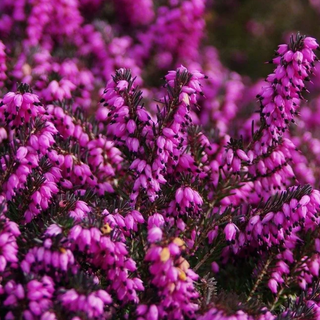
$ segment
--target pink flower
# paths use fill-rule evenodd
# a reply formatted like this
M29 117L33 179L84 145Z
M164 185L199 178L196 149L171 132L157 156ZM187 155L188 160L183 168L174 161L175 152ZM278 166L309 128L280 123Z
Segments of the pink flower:
M148 241L152 243L152 242L156 242L161 240L162 238L162 230L158 227L152 227L152 228L148 230Z
M224 231L227 242L228 241L236 240L235 239L237 231L239 231L238 227L233 223L229 223L225 226Z
M269 289L273 292L272 293L276 294L278 290L278 282L273 278L272 278L268 281L268 285Z

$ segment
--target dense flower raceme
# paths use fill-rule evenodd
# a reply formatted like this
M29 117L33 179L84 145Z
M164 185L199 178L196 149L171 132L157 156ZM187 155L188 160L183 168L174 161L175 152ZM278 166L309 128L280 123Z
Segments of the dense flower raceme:
M284 190L295 182L295 174L301 175L301 165L305 159L296 152L296 147L286 132L289 123L294 121L294 117L298 112L298 108L302 99L302 94L305 89L305 82L313 72L313 67L316 57L313 51L319 47L314 38L302 36L298 34L294 40L292 36L290 45L280 45L276 52L277 56L271 61L277 66L273 73L266 78L267 85L263 86L258 96L260 103L260 127L253 134L252 141L249 141L248 148L244 147L242 140L230 140L224 159L226 164L227 170L236 173L243 172L248 174L250 181L246 188L253 190L249 202L257 204L262 197L266 201L270 195L280 190ZM311 176L308 182L312 182Z
M109 82L100 102L100 107L97 113L97 120L106 127L106 133L113 138L118 146L126 145L128 151L137 156L129 167L137 173L133 191L130 196L132 201L136 201L141 188L145 190L150 200L154 201L160 195L161 185L167 182L166 175L174 173L180 166L180 155L185 153L188 139L187 130L193 121L190 115L190 105L197 103L197 93L201 92L199 81L205 77L200 73L189 73L185 67L181 67L177 71L171 72L166 76L168 95L163 98L161 102L164 106L160 108L157 118L153 120L151 116L141 104L141 93L135 89L133 80L127 70L120 69L113 80ZM186 200L183 201L183 206L188 207L187 201L201 206L202 200L199 194L190 188L185 188ZM152 152L153 158L149 160L147 152ZM141 137L145 140L144 145L140 145ZM183 162L188 167L187 159ZM178 197L180 203L183 198Z
M144 289L140 279L136 278L131 279L129 276L130 272L136 271L136 263L128 256L128 252L124 243L119 234L118 226L125 225L125 220L119 215L116 220L115 217L105 212L107 222L99 229L95 227L87 228L77 225L72 228L68 237L72 243L72 249L88 255L87 259L91 264L105 273L105 277L110 281L109 291L113 290L117 295L118 299L124 302L130 301L137 302L138 300L136 290L140 291ZM119 220L119 224L115 223ZM120 236L120 239L116 239Z
M313 51L319 47L314 38L301 36L298 33L295 40L292 36L290 44L280 45L277 51L277 57L272 60L276 67L275 71L266 78L267 86L263 87L261 92L258 96L261 102L261 111L266 123L270 137L265 142L268 146L273 140L277 141L282 134L287 128L289 122L294 122L294 117L300 104L301 99L301 95L305 87L304 81L309 77L313 69L313 64L316 58Z
M294 262L294 255L293 253L301 240L300 236L303 230L316 231L319 223L318 209L320 204L320 195L318 191L310 188L294 188L290 190L292 198L288 197L288 193L281 194L285 202L281 208L276 206L263 208L248 219L245 229L241 230L233 223L228 223L224 229L225 238L230 243L230 247L225 248L223 255L236 254L247 249L251 250L253 247L260 248L271 248L274 246L278 246L282 248L282 253L277 254L273 261L277 261L273 269L272 277L268 283L270 290L276 293L284 282L284 276L290 273L290 269L289 265ZM292 278L291 281L295 281L305 289L307 284L312 282L312 275L317 276L319 272L318 261L319 257L317 253L310 257L304 257L305 263L296 270L296 279ZM313 244L317 252L317 244L319 240L315 239Z
M174 319L180 319L186 317L193 317L198 308L196 301L199 295L195 289L193 282L199 278L190 268L190 264L182 257L182 252L185 248L184 242L179 238L174 238L167 246L151 245L146 254L145 260L151 262L150 271L152 278L151 283L155 286L156 290L154 294L160 297L161 304L155 303L149 307L145 305L140 305L137 310L140 319L149 319L151 313L158 314L159 319L166 317ZM148 236L149 242L153 243L162 240L159 232L159 228L155 226L149 229ZM155 311L150 311L152 307ZM156 301L158 298L154 297Z
M44 276L38 279L40 280L34 279L26 280L25 283L17 283L13 280L8 281L5 286L4 290L7 296L3 303L4 306L8 307L9 310L13 309L19 310L20 315L27 319L33 319L37 317L40 318L45 319L44 314L53 307L53 303L52 299L54 292L54 284L53 279L48 276ZM16 313L15 311L9 311L4 319L15 319Z
M1 226L1 234L0 232L1 245L0 268L1 272L4 272L9 265L15 266L18 261L17 252L18 254L18 248L17 244L16 239L20 234L18 227L14 222L10 221L2 215L0 220Z

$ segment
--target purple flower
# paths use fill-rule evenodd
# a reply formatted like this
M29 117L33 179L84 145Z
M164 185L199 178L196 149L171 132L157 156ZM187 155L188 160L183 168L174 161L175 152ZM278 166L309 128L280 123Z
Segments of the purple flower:
M231 241L235 239L238 228L234 223L229 223L225 226L224 230L225 236L227 241Z
M53 279L47 276L43 276L41 279L28 281L25 285L19 284L14 281L10 281L6 283L5 290L7 297L5 301L4 300L4 305L8 307L13 309L16 307L19 311L23 311L25 318L29 319L33 319L43 314L52 307L53 303L52 299L54 291L54 284Z
M60 295L58 299L66 310L75 311L80 311L82 312L92 319L102 317L105 313L104 309L106 305L111 304L112 300L110 296L106 291L102 290L94 291L87 295L79 294L75 289L71 289Z
M272 60L277 66L274 72L266 78L267 84L258 96L261 103L261 112L268 126L268 130L270 137L267 143L270 144L272 138L278 140L284 130L286 130L289 122L293 121L293 118L300 103L300 99L302 91L305 86L303 81L309 76L313 68L312 64L315 59L315 55L312 50L318 49L318 45L314 39L309 37L305 37L298 34L294 40L292 36L291 46L285 45L281 45L277 51L278 56Z
M166 316L170 318L176 316L180 318L187 314L191 315L196 313L198 306L195 300L198 296L198 293L194 290L193 281L199 277L190 268L189 263L180 255L185 248L184 242L179 238L175 238L169 245L168 247L162 247L152 244L149 249L144 260L152 262L151 263L149 270L153 277L152 279L152 283L157 289L157 294L162 296L165 298L157 305L150 307L148 312L139 309L140 314L145 314L146 319L148 319L147 315L162 318L161 317ZM167 308L171 305L171 309Z
M2 87L4 83L4 82L7 78L6 73L7 68L6 65L6 60L5 45L0 40L0 87Z
M148 234L148 241L152 243L153 242L161 241L162 239L162 230L158 227L153 227L149 229Z
M71 271L71 269L74 274L77 271L78 267L75 263L75 259L72 251L61 246L61 247L55 250L52 247L52 240L48 237L44 242L43 246L31 248L27 253L21 263L21 268L25 273L32 274L32 273L36 274L42 271L44 271L48 274L54 275L54 279L58 280L59 279L64 276L67 271Z
M18 250L18 246L16 240L16 238L21 234L16 224L7 220L0 216L0 230L1 228L0 237L0 272L3 272L6 268L8 266L12 263L18 262L18 258L17 256Z
M277 293L278 289L278 282L273 278L271 278L268 282L268 286L271 291L275 294Z

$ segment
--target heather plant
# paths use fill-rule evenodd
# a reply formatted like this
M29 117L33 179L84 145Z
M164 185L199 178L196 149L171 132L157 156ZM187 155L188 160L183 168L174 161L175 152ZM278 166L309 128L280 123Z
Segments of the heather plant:
M315 79L310 91L317 92L317 79L314 75L319 45L314 38L298 34L292 36L289 43L280 45L270 63L274 68L264 81L251 87L240 75L222 66L216 48L200 44L205 32L205 0L138 1L31 1L17 0L0 2L0 318L35 320L74 319L174 319L279 320L320 318L320 285L318 280L320 265L320 221L319 163L318 110L317 98L308 103L304 100L308 93L306 82Z

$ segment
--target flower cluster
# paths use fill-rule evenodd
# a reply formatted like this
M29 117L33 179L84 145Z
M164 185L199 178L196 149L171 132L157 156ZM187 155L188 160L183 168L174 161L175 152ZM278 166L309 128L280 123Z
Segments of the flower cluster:
M192 271L188 262L182 257L182 251L185 250L185 243L179 238L175 238L165 246L164 242L162 246L154 243L162 240L160 236L155 236L157 227L149 229L148 238L151 244L146 254L145 260L152 262L149 270L152 276L151 284L156 288L155 294L162 300L160 305L153 304L149 307L154 309L153 313L157 314L160 319L166 317L174 319L180 319L186 317L193 317L198 308L196 300L199 296L195 288L193 282L199 277ZM148 314L151 310L145 305L140 305L137 309L137 313L141 319L148 319Z
M320 143L317 135L319 106L315 100L308 106L302 96L307 91L305 82L310 80L315 69L317 43L314 38L299 35L292 37L289 44L280 45L272 62L276 67L264 83L247 87L243 77L223 67L216 48L200 44L204 36L206 4L203 0L134 1L66 0L13 1L5 0L0 3L0 318L38 320L73 319L136 319L167 320L198 319L252 320L319 319L320 310L320 289L318 280L320 268L320 196L319 185ZM251 116L246 112L258 86L259 113ZM163 86L160 90L157 81L162 75Z
M313 64L316 58L313 50L317 49L318 45L315 39L310 37L305 37L297 34L296 39L291 38L290 45L280 45L277 51L277 57L272 60L276 67L275 71L266 78L267 86L262 87L262 92L258 95L261 105L261 112L267 125L269 137L265 143L269 146L272 140L277 141L282 134L288 127L288 122L294 122L294 117L300 104L302 92L305 88L304 80L308 78L313 68Z
M5 319L15 319L15 317L21 316L26 319L31 319L38 318L45 319L44 316L47 312L52 307L53 303L52 299L54 291L54 284L53 279L47 276L44 276L38 280L37 279L27 280L25 284L17 283L13 280L8 281L4 287L4 291L7 296L3 303L4 306L11 310L6 314Z

